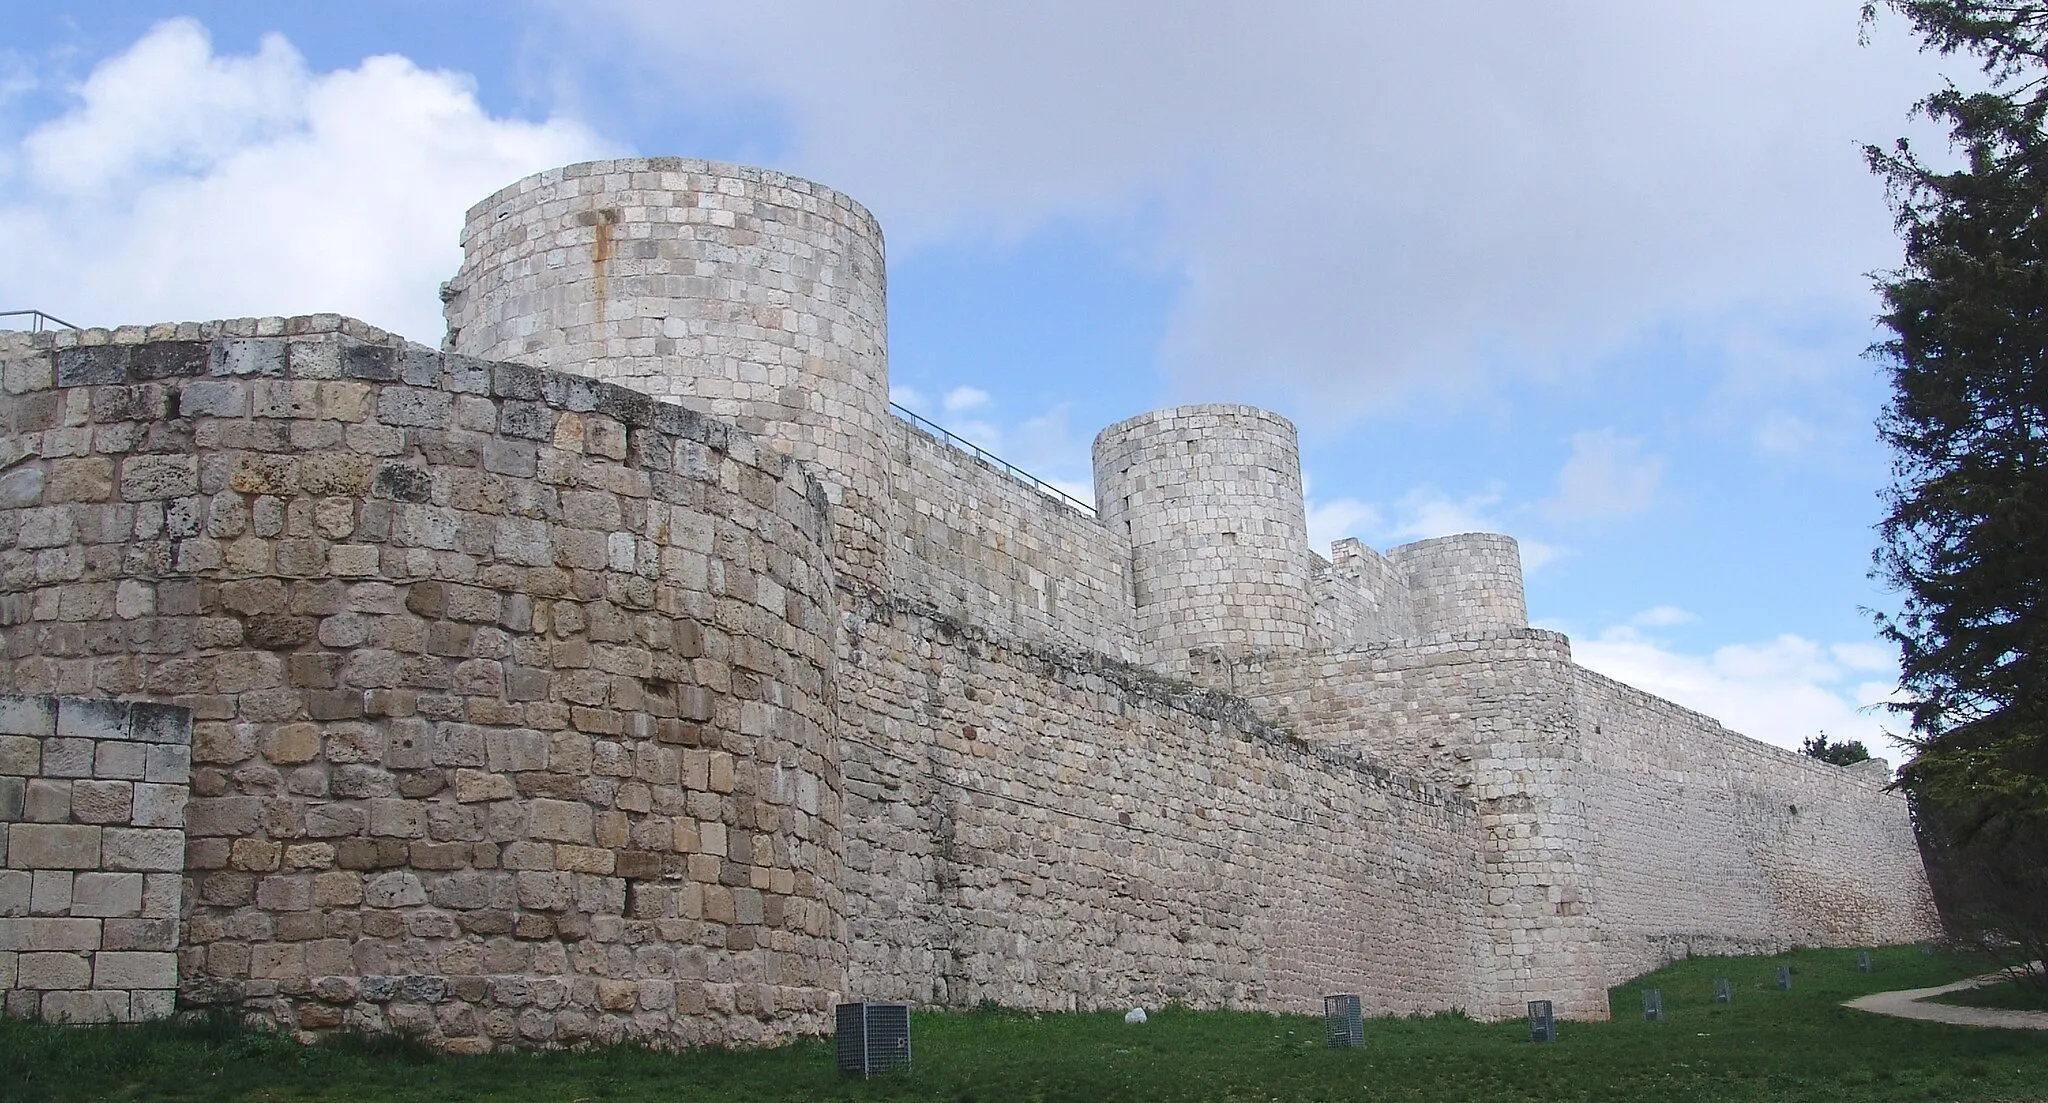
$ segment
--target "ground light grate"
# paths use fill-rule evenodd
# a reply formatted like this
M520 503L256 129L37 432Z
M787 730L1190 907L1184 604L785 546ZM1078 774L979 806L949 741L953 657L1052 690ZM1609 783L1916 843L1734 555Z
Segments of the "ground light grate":
M1528 1001L1527 1008L1531 1042L1550 1043L1556 1041L1556 1031L1553 1004L1549 999Z
M1361 998L1355 994L1338 994L1324 996L1324 1010L1327 1045L1332 1048L1358 1048L1364 1045Z
M864 1078L899 1067L908 1067L911 1062L910 1026L910 1005L902 1003L846 1003L837 1006L836 1047L838 1068L843 1073Z

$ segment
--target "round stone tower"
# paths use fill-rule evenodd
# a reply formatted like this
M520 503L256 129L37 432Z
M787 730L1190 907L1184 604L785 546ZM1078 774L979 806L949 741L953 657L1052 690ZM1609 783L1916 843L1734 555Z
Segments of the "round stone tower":
M513 361L600 378L725 419L802 460L819 478L834 504L839 553L847 573L879 580L890 499L882 435L888 400L884 250L880 226L862 206L827 187L764 169L680 158L589 161L521 179L470 209L463 231L463 266L445 288L448 350L487 359Z
M1132 577L1139 640L1149 662L1183 674L1198 665L1190 653L1221 652L1227 655L1306 647L1315 615L1309 591L1309 553L1296 428L1279 415L1243 405L1185 405L1157 411L1114 424L1097 435L1093 451L1098 512L1104 524L1129 536L1132 549Z
M1405 573L1412 596L1416 631L1422 635L1474 635L1527 627L1522 571L1517 542L1503 534L1469 533L1426 540L1390 549L1386 557Z

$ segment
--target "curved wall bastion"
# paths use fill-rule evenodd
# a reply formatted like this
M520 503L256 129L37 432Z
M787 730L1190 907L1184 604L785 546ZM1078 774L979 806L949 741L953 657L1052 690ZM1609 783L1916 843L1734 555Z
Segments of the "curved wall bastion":
M1347 539L1320 556L1308 546L1295 427L1243 405L1175 406L1110 426L1096 442L1096 514L889 414L882 239L870 215L836 191L767 170L658 157L567 166L515 183L471 209L438 351L334 315L0 335L0 987L7 1013L70 1020L145 1018L185 1005L234 1005L304 1037L343 1027L415 1032L453 1051L635 1039L657 1045L754 1044L823 1031L843 998L1078 1011L1145 1003L1311 1012L1326 991L1358 991L1371 1014L1461 1010L1496 1019L1545 998L1570 1017L1605 1018L1607 987L1678 955L1914 941L1938 931L1908 815L1881 766L1840 769L1765 745L1573 664L1567 638L1528 626L1514 541L1462 533L1379 552Z

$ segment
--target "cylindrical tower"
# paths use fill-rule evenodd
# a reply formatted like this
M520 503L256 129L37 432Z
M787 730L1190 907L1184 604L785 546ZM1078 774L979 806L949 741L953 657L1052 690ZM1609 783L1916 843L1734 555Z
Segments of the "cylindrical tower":
M463 233L463 267L445 289L448 350L490 359L510 360L603 379L725 419L791 453L817 474L835 505L840 554L849 573L878 578L891 499L882 443L888 400L884 251L879 225L861 205L822 185L763 169L676 157L585 162L529 176L470 208Z
M1386 557L1405 573L1412 596L1416 632L1422 635L1474 635L1528 627L1518 543L1511 537L1502 534L1468 533L1426 540L1390 549Z
M1105 524L1128 534L1132 549L1132 577L1139 639L1148 661L1173 671L1189 671L1191 652L1242 653L1306 647L1315 615L1308 585L1309 553L1296 428L1284 418L1246 405L1177 406L1126 420L1101 431L1093 446L1098 513Z

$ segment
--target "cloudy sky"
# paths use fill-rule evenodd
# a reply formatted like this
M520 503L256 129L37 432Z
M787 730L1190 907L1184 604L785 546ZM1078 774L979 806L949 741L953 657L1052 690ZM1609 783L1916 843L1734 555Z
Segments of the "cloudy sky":
M1870 277L1898 257L1881 186L1862 168L1860 146L1912 133L1910 102L1965 66L1920 55L1896 18L1859 33L1857 0L1411 4L1365 0L1255 5L1194 0L697 4L673 0L165 4L0 2L0 309L36 307L85 325L341 310L430 344L442 335L435 286L455 271L463 208L528 171L595 156L678 154L765 164L834 185L873 209L889 235L893 381L900 400L1046 478L1084 489L1092 433L1112 421L1175 401L1246 401L1278 410L1300 425L1316 538L1358 537L1377 548L1456 531L1506 531L1522 541L1532 619L1571 634L1580 661L1786 746L1822 730L1892 755L1878 712L1896 671L1866 612L1892 602L1866 575L1888 460L1870 428L1886 390L1862 350L1875 338Z

